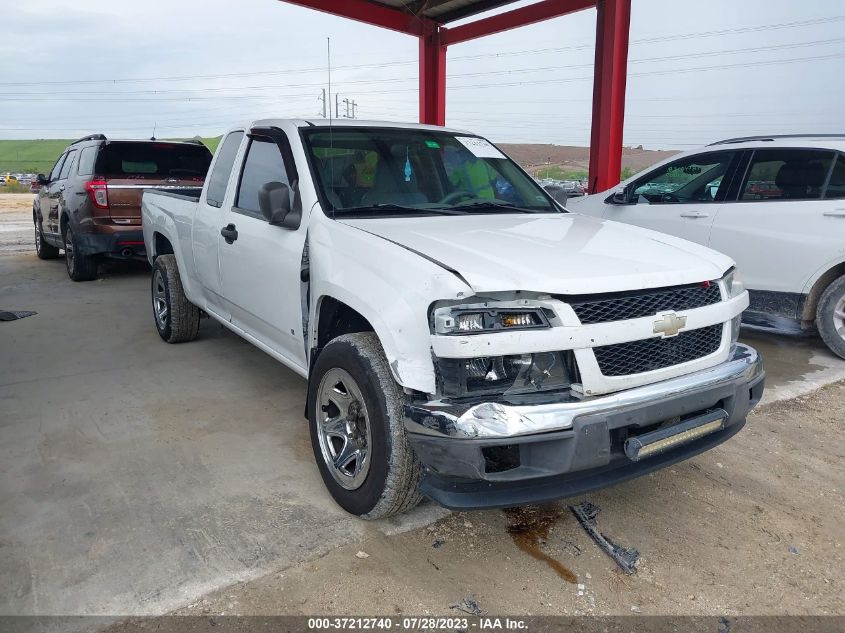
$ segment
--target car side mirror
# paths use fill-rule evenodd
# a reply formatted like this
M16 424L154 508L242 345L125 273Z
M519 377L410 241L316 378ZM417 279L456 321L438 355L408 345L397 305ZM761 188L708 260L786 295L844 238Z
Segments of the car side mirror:
M290 186L280 182L268 182L261 186L258 193L259 208L264 219L271 225L292 229L298 228L301 220L301 213L292 209L290 191Z
M613 193L610 200L611 204L620 205L627 205L629 202L629 191L626 187L625 189L620 190Z
M37 182L41 185L45 185L49 183L49 181L47 177L43 174L39 173L36 178Z

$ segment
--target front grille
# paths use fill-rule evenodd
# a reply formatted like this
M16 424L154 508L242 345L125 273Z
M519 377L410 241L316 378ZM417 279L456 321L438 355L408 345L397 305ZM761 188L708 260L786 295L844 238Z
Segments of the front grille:
M559 297L571 305L582 324L590 324L652 316L664 311L679 311L697 308L718 303L721 299L720 287L716 281L697 284L630 292L572 297Z
M721 344L723 324L716 324L708 327L682 332L676 336L668 338L655 338L597 347L593 348L601 373L605 376L622 376L646 372L668 367L701 358L717 351Z

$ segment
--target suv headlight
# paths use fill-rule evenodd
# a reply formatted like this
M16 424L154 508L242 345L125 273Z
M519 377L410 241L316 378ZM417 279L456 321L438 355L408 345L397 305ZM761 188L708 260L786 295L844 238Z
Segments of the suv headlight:
M518 330L550 327L549 321L543 309L539 308L467 306L465 307L445 307L436 309L432 315L434 333L442 335L457 334L461 335L489 333L505 330Z
M723 279L727 293L727 299L731 299L740 295L746 290L745 286L735 267L733 268L723 277Z

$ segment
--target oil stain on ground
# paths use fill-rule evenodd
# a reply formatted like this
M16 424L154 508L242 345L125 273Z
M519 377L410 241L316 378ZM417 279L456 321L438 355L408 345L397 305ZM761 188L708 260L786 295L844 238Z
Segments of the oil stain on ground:
M551 529L562 515L562 511L554 507L548 506L530 506L517 508L508 508L503 510L511 522L507 529L517 547L537 560L544 562L563 579L573 584L577 582L577 576L557 560L546 553L541 548L541 541L545 541L548 537Z

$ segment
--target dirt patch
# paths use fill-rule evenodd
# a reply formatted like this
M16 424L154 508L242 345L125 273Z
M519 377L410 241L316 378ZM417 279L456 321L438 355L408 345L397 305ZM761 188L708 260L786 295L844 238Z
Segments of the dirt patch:
M0 193L0 214L15 214L23 212L31 213L34 194L16 194Z
M505 514L500 511L453 514L427 528L392 537L376 536L361 544L338 549L320 559L220 591L181 611L196 614L455 614L451 606L470 596L485 613L525 615L638 614L748 615L773 614L844 614L845 568L842 525L845 518L845 446L838 440L845 408L845 382L803 397L757 409L741 433L713 451L659 472L588 496L602 508L601 528L642 553L635 575L625 575L593 542L562 503ZM575 586L549 565L548 556L578 578Z

